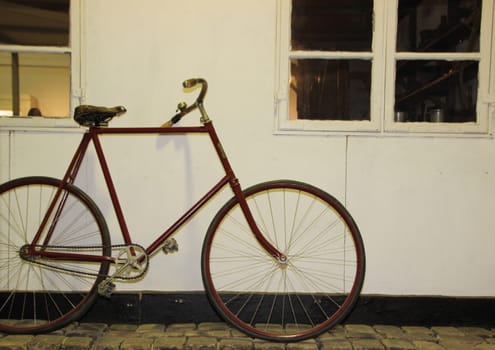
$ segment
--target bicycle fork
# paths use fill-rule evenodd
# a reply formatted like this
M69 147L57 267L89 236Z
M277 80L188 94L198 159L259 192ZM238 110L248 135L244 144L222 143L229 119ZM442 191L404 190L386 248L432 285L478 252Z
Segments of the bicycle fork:
M238 179L235 175L222 145L217 135L211 120L207 119L204 123L219 158L228 178L230 186L239 202L239 204L251 230L259 244L264 248L266 252L277 260L281 264L285 264L287 261L287 257L267 240L256 223L245 197Z

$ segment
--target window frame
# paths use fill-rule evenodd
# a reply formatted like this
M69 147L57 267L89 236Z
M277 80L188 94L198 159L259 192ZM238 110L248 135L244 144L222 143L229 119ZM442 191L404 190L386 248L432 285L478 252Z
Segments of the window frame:
M277 0L277 20L276 35L277 39L276 68L275 117L274 134L335 134L351 135L355 134L408 135L451 135L455 136L492 135L491 114L495 113L492 106L495 102L495 22L495 0L483 0L480 33L480 52L453 53L435 52L418 53L414 52L396 52L398 0L374 0L372 45L371 52L319 51L291 51L290 44L291 22L291 0ZM400 59L475 60L479 62L477 105L477 122L454 123L400 122L394 121L395 86L395 63ZM370 59L372 64L371 76L370 121L304 120L289 120L290 86L289 88L291 58L356 59Z
M69 42L68 46L43 46L21 45L10 45L0 44L0 52L35 53L62 54L70 54L70 87L69 116L55 116L58 118L29 118L17 116L7 117L9 116L0 117L0 127L14 128L21 127L54 127L61 128L77 126L71 119L71 112L77 105L81 104L84 98L83 81L84 74L83 73L82 42L82 36L84 32L83 27L83 4L84 0L70 0L70 14Z

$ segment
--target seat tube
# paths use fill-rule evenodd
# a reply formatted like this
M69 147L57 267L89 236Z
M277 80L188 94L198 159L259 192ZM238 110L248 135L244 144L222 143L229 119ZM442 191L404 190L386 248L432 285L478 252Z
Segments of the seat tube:
M236 177L221 143L215 130L212 122L210 119L205 125L218 156L229 180L229 183L238 201L242 211L252 232L257 240L266 251L275 258L280 261L286 261L286 256L282 253L268 241L260 230L254 219L241 187L239 181Z
M93 144L99 161L100 165L107 187L108 191L117 219L118 223L120 227L123 239L126 244L131 244L132 242L130 235L118 197L106 159L99 137L98 132L94 131L92 135Z

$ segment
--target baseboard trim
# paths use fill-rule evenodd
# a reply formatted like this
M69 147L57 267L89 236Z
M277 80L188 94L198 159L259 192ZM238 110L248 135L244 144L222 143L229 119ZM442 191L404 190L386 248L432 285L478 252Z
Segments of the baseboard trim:
M352 313L347 318L343 323L357 323L374 325L379 324L436 326L434 325L455 326L477 326L490 327L495 326L495 298L438 297L434 296L385 296L367 295L361 297ZM216 322L221 320L209 303L207 297L203 291L192 293L116 293L109 299L100 297L94 305L81 321L85 322L130 323L140 324L147 323L189 323Z

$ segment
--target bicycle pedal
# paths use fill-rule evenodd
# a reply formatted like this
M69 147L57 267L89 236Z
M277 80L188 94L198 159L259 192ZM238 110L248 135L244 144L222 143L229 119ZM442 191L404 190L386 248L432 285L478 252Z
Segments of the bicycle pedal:
M110 298L116 287L116 286L112 281L111 279L104 279L98 286L98 293L104 297L109 298Z
M176 238L170 238L166 240L165 240L164 244L162 247L162 251L166 254L173 253L177 252L179 247L177 241L174 239Z

